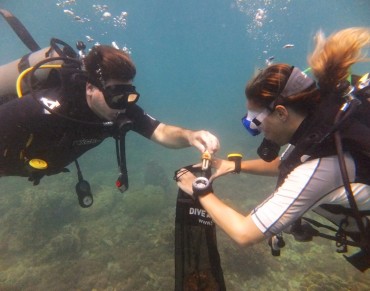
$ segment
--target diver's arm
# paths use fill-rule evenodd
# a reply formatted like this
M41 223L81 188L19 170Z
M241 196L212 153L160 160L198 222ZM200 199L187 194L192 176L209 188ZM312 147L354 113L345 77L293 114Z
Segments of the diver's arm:
M277 158L271 162L267 162L261 159L251 160L242 161L241 164L241 172L247 173L250 174L268 176L277 176L279 172L278 168L280 164L280 157Z
M245 216L239 213L224 203L212 192L203 196L198 197L201 204L217 225L221 228L234 240L241 245L250 245L262 241L265 237L252 220L251 215ZM180 170L177 179L178 186L189 195L193 196L192 183L196 177L189 171L184 172Z
M222 229L235 241L239 244L244 246L248 246L259 242L265 239L264 235L258 228L253 221L250 215L245 216L239 213L221 201L217 196L211 193L199 198L199 200L204 208L207 212L212 218L215 223Z
M255 175L270 176L278 176L278 168L280 164L280 158L277 158L271 162L266 162L261 159L251 160L247 160L241 161L241 173L246 173ZM210 180L213 180L219 177L225 175L229 173L235 172L235 162L226 160L218 159L212 159L212 167L216 169Z
M174 126L169 125L162 123L160 123L153 133L150 139L157 143L169 148L180 148L189 147L190 145L189 140L190 130Z
M197 148L203 153L206 149L212 153L219 149L219 143L217 138L212 134L207 131L202 130L194 131L187 129L162 123L160 123L152 134L151 139L157 143L169 148L182 148L186 147L193 146Z

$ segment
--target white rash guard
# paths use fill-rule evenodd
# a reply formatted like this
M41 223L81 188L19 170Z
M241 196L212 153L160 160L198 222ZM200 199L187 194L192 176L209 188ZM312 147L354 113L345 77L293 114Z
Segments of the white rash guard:
M326 157L307 161L295 168L286 178L281 186L269 197L254 209L251 214L254 222L259 229L267 236L274 235L284 230L309 210L312 210L317 213L338 225L340 220L344 217L342 214L333 215L319 206L323 204L335 204L350 208L342 180L337 156ZM355 183L351 183L352 190L359 210L370 210L370 186L365 184ZM354 161L350 154L345 154L345 161L350 181L354 181L356 168ZM353 218L345 229L346 231L358 231L357 226Z

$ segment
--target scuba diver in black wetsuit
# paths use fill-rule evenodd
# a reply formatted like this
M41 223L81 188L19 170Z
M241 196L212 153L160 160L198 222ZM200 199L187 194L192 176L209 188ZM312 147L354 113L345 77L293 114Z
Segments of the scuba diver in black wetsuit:
M52 175L64 172L69 164L76 161L80 183L76 187L77 193L90 195L86 201L80 199L80 206L85 207L92 205L92 197L89 193L89 185L82 178L77 159L87 151L99 145L105 138L112 137L116 138L117 157L121 172L116 184L121 191L126 191L128 184L124 144L125 132L132 130L157 143L169 148L181 148L193 146L202 151L216 152L219 148L219 141L214 135L204 130L194 131L162 123L145 113L136 103L139 99L139 95L132 83L136 73L136 68L129 55L121 50L105 45L94 46L85 57L83 43L78 43L79 52L81 57L78 61L71 47L60 41L65 46L61 49L56 45L53 47L66 57L50 58L35 64L29 74L23 78L28 80L29 93L20 98L14 98L0 106L0 176L17 176L28 177L36 186L44 175ZM47 66L51 67L45 81L41 84L36 81L38 72ZM30 61L30 56L19 61L18 68ZM17 83L18 95L22 96L23 86ZM62 61L63 64L54 68L51 61ZM2 10L2 14L9 15Z

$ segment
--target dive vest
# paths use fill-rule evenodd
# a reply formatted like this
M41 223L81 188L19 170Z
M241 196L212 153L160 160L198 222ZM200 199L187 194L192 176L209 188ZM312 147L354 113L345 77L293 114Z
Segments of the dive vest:
M288 174L299 165L305 161L337 154L333 133L339 130L343 143L344 151L350 152L356 161L357 171L356 182L358 182L370 185L370 87L369 85L356 93L356 97L362 102L353 114L344 120L337 126L335 124L335 117L343 105L343 99L339 96L341 93L335 92L323 97L322 102L314 113L305 119L298 130L300 136L293 136L293 142L294 148L282 159L279 170L278 187Z
M315 112L304 120L292 138L291 145L281 158L277 187L281 185L290 172L305 161L334 155L338 157L345 189L350 208L346 208L340 205L325 204L319 206L332 214L339 214L344 217L336 229L308 218L302 217L306 224L302 224L302 220L298 219L291 227L290 232L297 241L310 241L314 235L336 241L337 252L342 253L347 252L347 245L361 248L359 252L349 257L345 256L346 260L362 272L370 267L370 213L370 209L360 211L357 207L348 177L346 175L345 164L343 160L343 152L350 152L355 161L356 167L356 173L355 182L370 185L370 90L369 79L367 79L367 86L362 88L347 87L351 89L350 93L338 92L323 94L322 101ZM360 231L355 233L346 232L344 227L348 218L354 219ZM335 232L335 236L320 232L312 226ZM349 101L345 101L343 96L348 97Z

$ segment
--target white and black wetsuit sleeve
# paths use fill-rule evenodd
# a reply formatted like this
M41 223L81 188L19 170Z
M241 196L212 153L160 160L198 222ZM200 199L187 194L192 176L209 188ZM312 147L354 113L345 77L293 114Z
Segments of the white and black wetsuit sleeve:
M293 170L286 178L281 186L277 188L275 192L251 212L252 219L258 228L267 236L277 234L284 230L309 210L314 208L314 210L333 222L332 219L316 210L320 210L322 204L333 204L342 205L348 209L349 205L343 185L338 162L337 156L330 156L305 162ZM370 186L365 184L355 183L351 183L355 198L358 206L360 210L370 209ZM354 161L350 155L346 153L345 158L350 181L354 181L356 170Z
M155 130L161 122L152 117L148 114L140 107L136 105L133 105L128 108L126 112L128 118L130 118L133 122L133 131L134 131L149 139L150 139Z

